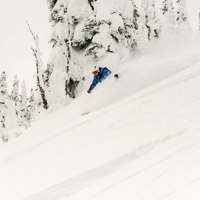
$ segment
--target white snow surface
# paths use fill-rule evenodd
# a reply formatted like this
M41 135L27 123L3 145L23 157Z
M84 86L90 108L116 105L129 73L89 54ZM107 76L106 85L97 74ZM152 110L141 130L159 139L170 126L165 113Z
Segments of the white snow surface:
M92 94L87 94L86 90L68 106L53 113L43 113L31 127L20 136L5 144L0 144L0 200L7 200L134 200L200 200L200 194L200 122L200 40L198 35L188 38L171 38L171 42L156 42L140 47L140 53L131 57L129 61L122 65L112 73L119 73L118 81L112 75L106 80L97 86ZM91 112L87 115L82 116L82 112Z

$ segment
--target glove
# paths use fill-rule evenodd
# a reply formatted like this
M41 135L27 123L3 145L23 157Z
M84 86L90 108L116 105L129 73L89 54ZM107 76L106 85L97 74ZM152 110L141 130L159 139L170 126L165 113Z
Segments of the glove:
M90 88L87 92L90 94L92 90Z
M115 74L114 77L119 78L118 74Z

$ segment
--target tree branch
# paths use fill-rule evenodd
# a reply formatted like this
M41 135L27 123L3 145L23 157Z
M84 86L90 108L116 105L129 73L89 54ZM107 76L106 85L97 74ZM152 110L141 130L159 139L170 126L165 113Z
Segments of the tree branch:
M37 85L39 88L43 102L43 107L46 109L48 109L49 105L48 107L48 103L46 97L44 88L42 87L40 81L44 81L39 79L41 78L42 79L40 76L39 67L39 60L38 55L37 53L39 52L39 48L38 37L34 35L32 31L28 22L26 20L29 29L34 39L36 47L36 51L32 46L31 48L33 52L34 56L36 60L36 64L37 76Z

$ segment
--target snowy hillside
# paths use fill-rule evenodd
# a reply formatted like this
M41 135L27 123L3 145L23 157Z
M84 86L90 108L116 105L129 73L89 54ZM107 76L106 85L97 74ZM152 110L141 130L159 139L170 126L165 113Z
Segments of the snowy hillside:
M186 38L184 44L182 39L173 40L170 45L161 41L150 44L144 48L140 46L140 52L120 67L118 71L120 77L117 81L112 75L97 87L92 94L87 94L85 89L70 105L54 113L45 113L41 116L19 137L5 144L0 146L0 199L5 200L120 200L162 200L200 200L200 175L199 171L200 165L200 125L199 121L200 117L200 53L199 49L200 43L199 35L190 38ZM90 114L84 116L80 115L88 110Z

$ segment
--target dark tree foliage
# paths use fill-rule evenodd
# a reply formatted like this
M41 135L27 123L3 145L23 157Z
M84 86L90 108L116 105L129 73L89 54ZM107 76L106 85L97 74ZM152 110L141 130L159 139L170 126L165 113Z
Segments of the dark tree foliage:
M53 9L58 0L50 0L49 3L50 7L49 8L51 11Z

